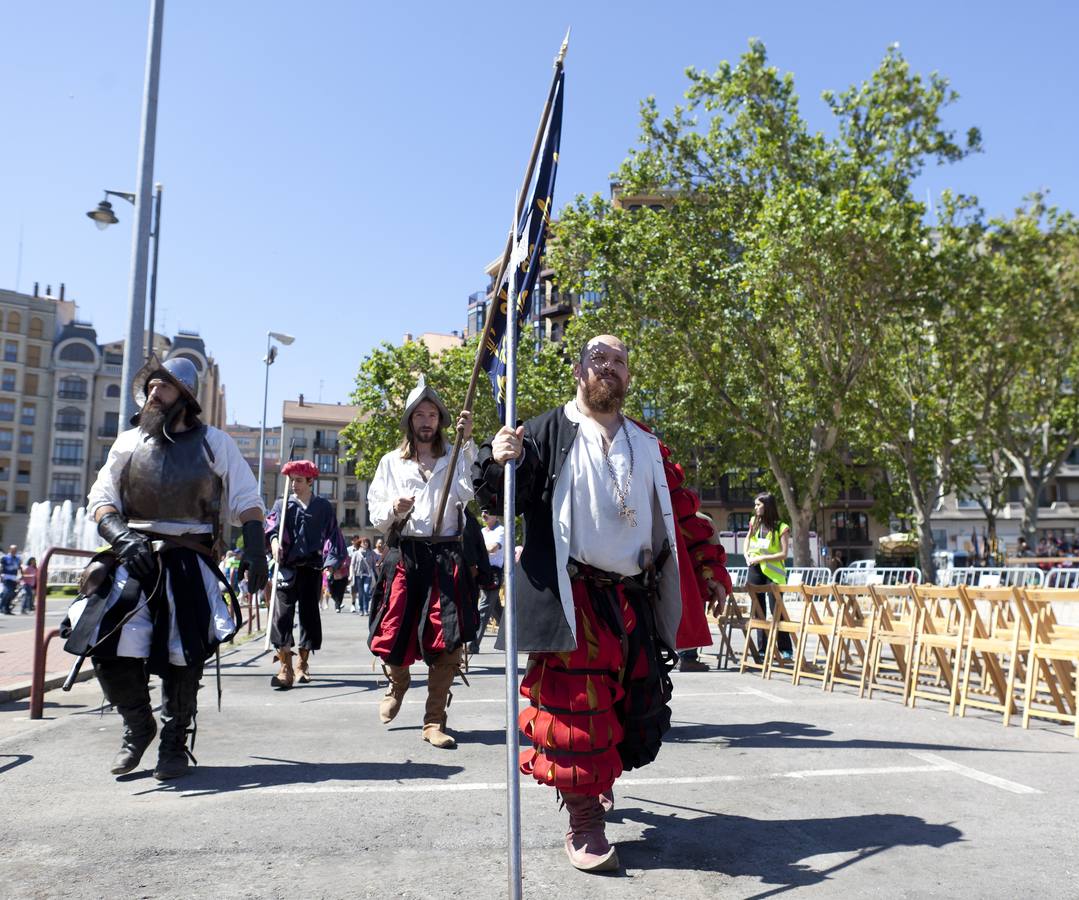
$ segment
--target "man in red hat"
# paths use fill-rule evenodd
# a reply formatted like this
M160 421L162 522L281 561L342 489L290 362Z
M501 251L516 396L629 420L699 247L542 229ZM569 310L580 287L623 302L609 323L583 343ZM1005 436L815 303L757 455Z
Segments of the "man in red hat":
M463 556L464 506L473 496L470 470L476 451L471 439L471 413L462 410L457 423L463 442L449 490L441 529L435 534L435 520L452 449L442 434L451 421L446 405L422 377L407 399L401 425L406 435L400 447L382 457L369 488L368 507L373 525L389 533L389 546L383 561L371 604L370 649L381 659L390 687L379 708L380 720L387 725L397 714L410 683L410 665L422 656L428 667L428 693L421 738L439 748L453 748L457 743L445 730L451 685L460 667L464 644L474 637L478 617L475 589L470 568Z
M280 472L291 479L291 492L284 515L284 529L280 529L282 512L280 499L276 502L266 520L266 536L276 567L277 589L271 624L271 640L281 667L271 680L271 686L289 690L295 681L306 683L310 681L309 658L311 653L320 649L322 644L322 627L319 606L323 569L334 570L347 558L346 544L338 524L333 504L313 492L314 482L319 473L315 464L307 460L290 460ZM292 661L294 642L293 631L297 608L299 614L298 661L295 671Z
M708 541L712 528L695 515L700 502L683 485L684 475L652 432L626 418L621 409L630 383L629 350L619 338L602 334L587 342L575 367L576 398L513 429L505 427L480 449L474 474L477 499L490 509L502 506L504 465L517 459L516 507L524 519L525 542L519 562L516 597L518 650L531 652L520 691L531 703L520 715L520 726L531 747L521 752L521 771L559 792L570 817L565 849L571 865L586 872L617 869L619 857L605 835L605 813L613 804L613 784L621 772L649 764L656 756L670 724L674 651L711 643L701 592L718 596L718 584L730 585L719 555Z

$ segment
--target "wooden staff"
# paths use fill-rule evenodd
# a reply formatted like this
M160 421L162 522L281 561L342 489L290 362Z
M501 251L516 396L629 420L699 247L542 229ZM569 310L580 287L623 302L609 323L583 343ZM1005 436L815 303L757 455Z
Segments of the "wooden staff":
M543 136L547 128L559 74L563 68L570 34L568 29L554 63L554 75L543 109L523 181L518 196L513 224L507 238L497 276L494 282L494 295L488 309L465 399L463 410L472 412L486 342L492 330L499 305L498 293L506 273L514 246L516 233L533 175ZM462 430L458 427L438 505L433 535L440 534L450 489L454 476L462 438ZM515 309L511 323L510 310L507 305L507 329L517 327Z
M264 646L264 650L269 650L271 642L271 635L282 556L282 544L287 512L287 506L291 483L290 476L284 475L285 486L282 498L281 514L278 525L277 543L278 549L277 554L278 558L275 562L273 579L271 587L271 594L268 609L268 619Z

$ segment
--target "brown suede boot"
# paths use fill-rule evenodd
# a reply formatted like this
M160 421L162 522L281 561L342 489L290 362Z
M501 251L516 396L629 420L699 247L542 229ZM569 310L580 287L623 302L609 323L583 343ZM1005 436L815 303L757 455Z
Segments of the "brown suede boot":
M308 661L310 653L309 648L299 648L298 653L298 661L296 669L296 682L305 684L310 682L309 667Z
M384 724L391 722L399 712L404 696L410 685L410 669L406 667L383 664L383 670L389 682L388 690L380 703L379 710L380 721Z
M569 815L569 830L566 835L565 850L571 864L579 870L589 872L602 872L615 870L620 866L616 850L606 839L604 827L604 809L600 797L562 792L562 797Z
M456 747L456 740L445 732L447 717L447 708L450 702L452 682L459 670L463 653L463 647L458 647L455 651L442 653L429 667L428 676L428 690L422 735L422 739L441 749L450 749Z
M277 654L277 659L280 661L281 667L278 673L271 678L271 687L278 688L284 690L292 688L294 680L294 673L292 663L292 658L293 654L290 648L279 648Z

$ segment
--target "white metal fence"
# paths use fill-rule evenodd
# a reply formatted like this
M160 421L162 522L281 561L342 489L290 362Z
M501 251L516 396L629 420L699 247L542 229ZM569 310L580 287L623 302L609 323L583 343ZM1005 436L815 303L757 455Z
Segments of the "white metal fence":
M1049 570L1045 575L1045 581L1044 585L1046 588L1069 589L1079 589L1079 567L1059 567Z
M878 567L874 568L856 567L838 568L834 574L834 583L842 585L860 586L873 585L891 586L922 582L922 574L920 569L911 567Z
M1042 587L1045 583L1045 572L1035 567L962 567L943 570L938 577L938 582L945 586L961 585L986 588L991 587Z

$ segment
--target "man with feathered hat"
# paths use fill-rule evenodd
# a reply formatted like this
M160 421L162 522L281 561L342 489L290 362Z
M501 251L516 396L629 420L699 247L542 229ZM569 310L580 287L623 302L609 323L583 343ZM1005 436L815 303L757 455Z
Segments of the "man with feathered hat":
M473 639L478 616L471 571L462 554L464 506L473 496L470 470L477 453L471 440L472 420L470 411L461 411L456 424L462 444L448 489L442 526L435 534L435 522L452 451L442 432L451 422L449 411L436 391L421 378L407 399L401 423L405 437L399 447L383 456L368 490L368 509L373 526L389 533L388 547L374 591L370 615L369 647L382 661L390 687L379 708L380 720L387 725L397 714L410 683L410 665L421 657L428 666L428 694L421 738L439 748L453 748L457 743L445 730L452 682L459 669L465 643Z
M198 370L189 359L178 357L162 362L154 355L134 377L133 388L139 411L130 428L118 436L89 494L88 509L115 555L95 570L94 589L86 588L70 615L72 630L65 649L91 657L99 684L124 721L123 744L111 767L113 775L133 771L157 732L149 700L148 675L155 674L161 678L162 702L160 745L154 775L159 781L180 776L188 771L187 735L194 733L198 690L205 660L237 631L241 620L235 597L227 604L220 589L225 580L216 564L216 547L225 523L242 524L249 583L255 591L267 580L262 524L264 510L252 472L231 436L200 421Z
M280 472L291 480L292 493L289 497L281 530L282 503L278 499L266 520L266 536L276 567L277 590L273 608L270 637L281 667L271 680L272 687L290 689L294 682L305 683L310 682L309 655L322 647L322 626L319 607L323 569L334 570L347 558L347 546L339 527L334 504L314 493L314 483L320 473L313 462L301 459L288 461ZM298 643L294 640L293 631L297 610L299 615ZM298 661L294 671L292 660L294 645L298 651Z

